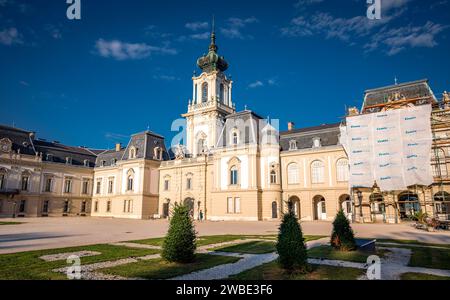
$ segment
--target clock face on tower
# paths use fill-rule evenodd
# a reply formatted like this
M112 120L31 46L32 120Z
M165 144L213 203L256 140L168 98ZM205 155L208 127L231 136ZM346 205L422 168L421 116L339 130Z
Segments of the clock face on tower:
M0 140L0 151L6 153L7 153L11 152L12 144L11 140L8 139L8 138L4 138Z

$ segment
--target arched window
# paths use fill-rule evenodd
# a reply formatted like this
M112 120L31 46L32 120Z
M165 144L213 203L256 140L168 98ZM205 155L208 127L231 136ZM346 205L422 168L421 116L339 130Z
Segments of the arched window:
M129 158L131 159L135 159L137 154L137 149L135 147L131 147L129 151Z
M7 173L6 169L0 169L0 190L2 190L6 189L6 185Z
M313 148L320 148L321 146L321 139L319 138L314 138L313 141Z
M127 178L127 191L133 191L134 185L134 171L135 170L131 169L127 172L128 177Z
M295 140L290 140L289 143L289 149L290 151L297 150L297 141Z
M297 163L292 163L288 165L288 170L287 168L288 174L288 184L299 184L299 168Z
M238 145L239 143L239 134L237 129L233 129L232 133L231 138L232 145Z
M238 170L237 166L232 166L230 169L230 185L238 185Z
M197 153L200 154L205 152L207 148L206 139L199 139L197 145Z
M343 158L341 159L339 159L336 164L337 180L339 182L347 182L349 179L349 163L347 159Z
M202 85L202 101L203 103L208 102L208 83L206 82L205 81Z
M272 184L276 184L277 182L277 175L275 170L272 170L270 173L270 183Z
M324 171L325 167L323 162L318 160L316 161L314 161L311 165L311 179L313 184L323 183L324 181Z

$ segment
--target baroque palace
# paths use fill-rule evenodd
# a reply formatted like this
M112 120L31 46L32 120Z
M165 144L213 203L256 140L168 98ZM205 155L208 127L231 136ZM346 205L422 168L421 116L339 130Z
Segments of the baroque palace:
M193 95L183 116L187 122L185 144L166 149L164 137L149 131L133 134L125 148L118 144L113 149L103 150L66 146L57 141L51 142L37 138L34 132L0 125L0 217L86 216L144 219L169 217L172 206L179 202L188 205L194 218L201 218L214 221L241 220L247 221L278 220L285 211L293 210L300 220L309 221L318 220L331 221L341 208L354 221L397 223L421 210L431 215L448 217L450 213L450 177L448 171L450 160L450 96L444 92L442 99L437 99L425 79L366 91L361 111L355 108L349 109L348 116L366 114L408 106L431 104L433 108L432 117L433 146L431 165L435 182L430 186L412 186L407 190L387 193L381 192L376 183L372 188L351 189L349 185L349 162L344 148L340 143L340 123L297 129L291 121L286 132L280 132L267 120L250 110L236 111L232 95L233 82L224 74L229 64L219 55L213 31L208 54L198 59L197 64L203 73L193 77Z

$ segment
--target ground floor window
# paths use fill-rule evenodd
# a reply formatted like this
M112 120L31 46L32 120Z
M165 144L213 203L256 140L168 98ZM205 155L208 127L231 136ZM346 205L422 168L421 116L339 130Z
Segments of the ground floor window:
M420 204L419 202L419 198L417 194L409 192L407 192L399 195L398 201L399 203L399 213L401 218L404 219L408 219L413 218L415 214L421 210Z
M98 201L95 201L94 204L94 212L98 212Z
M272 203L272 217L273 219L277 219L278 217L278 211L277 202L275 201L273 202Z
M19 209L19 213L24 213L26 208L26 200L21 200L20 202Z
M45 200L43 204L42 212L44 213L48 213L49 211L49 200Z
M63 211L64 213L68 213L69 211L69 201L67 200L65 201L64 202L64 206Z
M227 200L227 213L230 214L240 214L241 212L241 198L239 197L234 197L236 198L230 197L228 197Z
M123 212L127 213L131 213L133 210L133 201L131 200L124 200Z
M86 209L87 203L84 199L84 201L82 201L81 208L81 213L86 213Z
M107 201L106 209L106 213L107 211L108 213L111 212L111 201Z

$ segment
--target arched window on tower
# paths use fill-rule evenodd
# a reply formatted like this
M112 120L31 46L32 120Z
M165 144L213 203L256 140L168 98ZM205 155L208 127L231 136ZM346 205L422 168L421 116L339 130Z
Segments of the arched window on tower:
M226 104L226 100L225 87L223 83L221 83L220 86L220 99L222 103Z
M202 85L202 103L208 102L208 83L206 82L205 81Z

